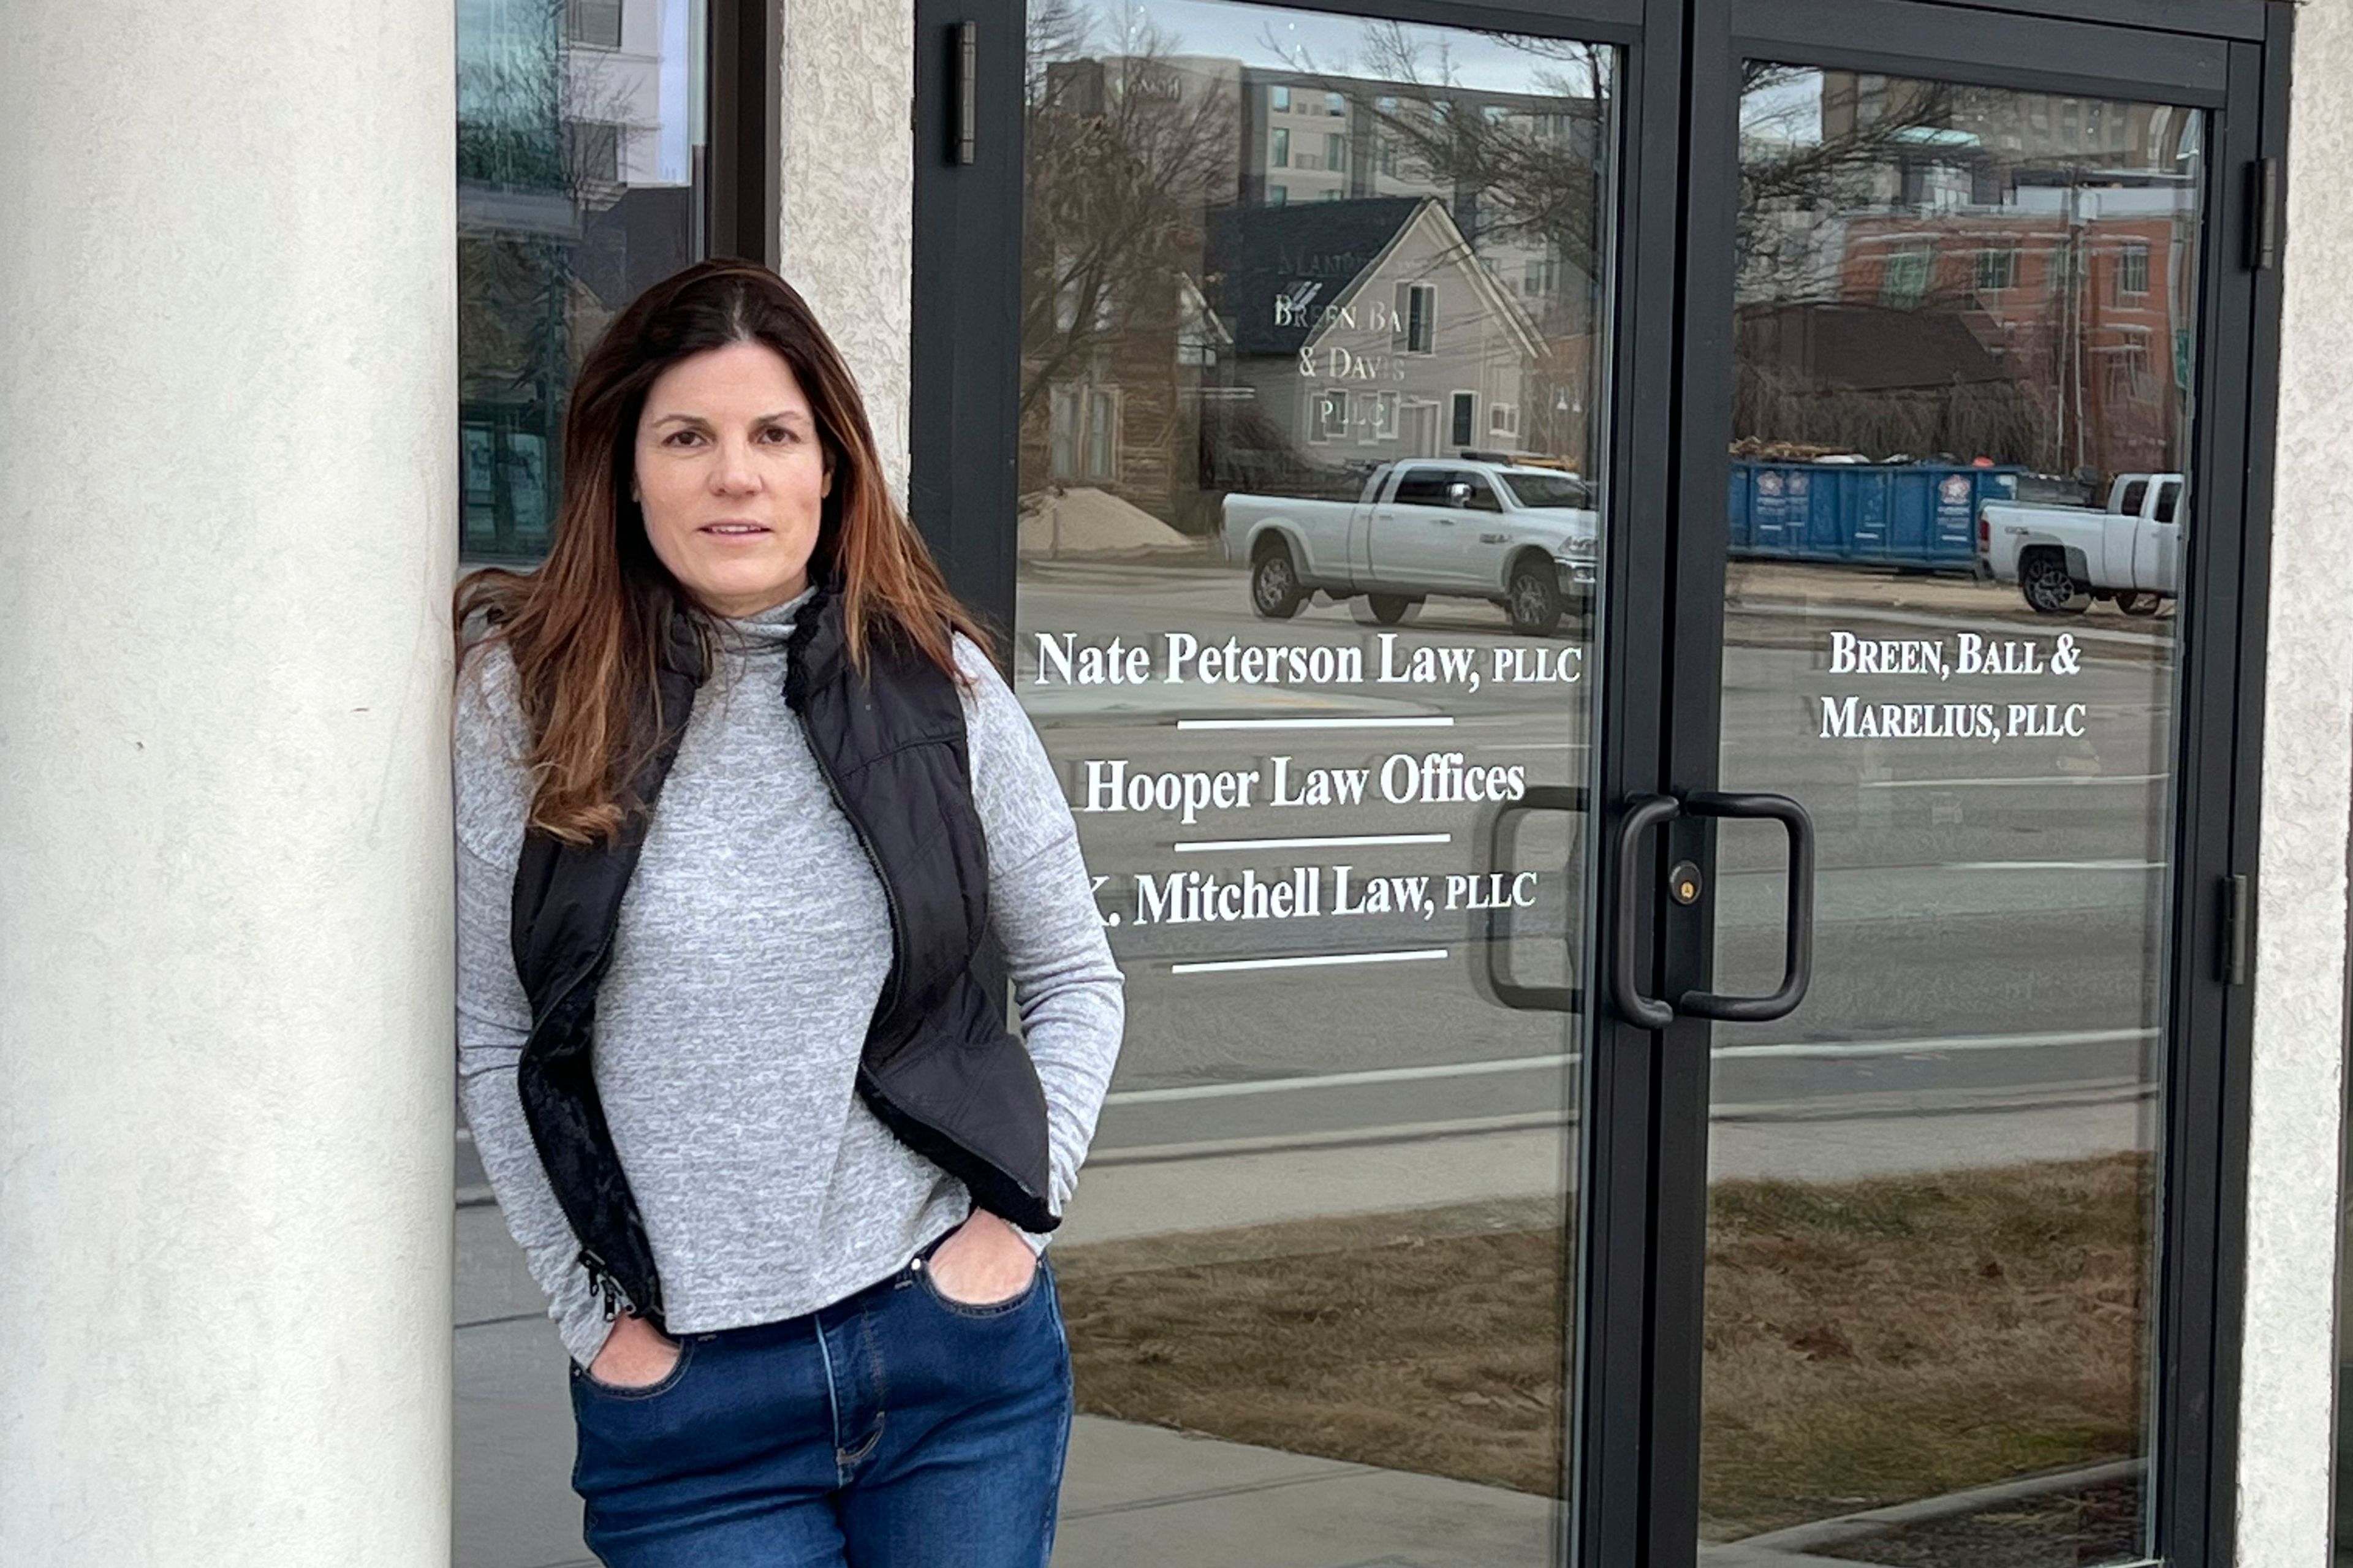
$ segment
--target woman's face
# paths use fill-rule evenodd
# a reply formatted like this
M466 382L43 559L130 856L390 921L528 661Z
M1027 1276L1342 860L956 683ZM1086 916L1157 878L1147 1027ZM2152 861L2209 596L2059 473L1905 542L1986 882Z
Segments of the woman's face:
M635 437L633 494L641 507L650 545L672 575L714 613L741 618L786 602L804 590L832 473L810 406L786 359L764 343L740 342L689 356L664 371L649 390Z

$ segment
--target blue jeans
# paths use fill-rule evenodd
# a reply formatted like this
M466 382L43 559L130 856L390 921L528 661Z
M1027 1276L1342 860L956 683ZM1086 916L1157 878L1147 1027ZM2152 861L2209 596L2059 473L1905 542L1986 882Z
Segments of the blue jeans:
M971 1307L940 1295L920 1261L837 1304L784 1321L683 1337L676 1366L661 1382L641 1388L613 1388L572 1368L571 1391L579 1444L572 1485L585 1501L586 1542L607 1568L1040 1568L1050 1556L1072 1404L1070 1362L1050 1266L1042 1259L1028 1289L1007 1303Z

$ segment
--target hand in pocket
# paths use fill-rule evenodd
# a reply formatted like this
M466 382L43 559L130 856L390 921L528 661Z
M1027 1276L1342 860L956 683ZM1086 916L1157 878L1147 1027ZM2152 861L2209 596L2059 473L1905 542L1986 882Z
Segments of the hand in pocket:
M1010 1300L1027 1289L1038 1267L1038 1256L1014 1226L990 1212L976 1210L932 1254L927 1265L934 1289L949 1300L963 1305L986 1306Z
M616 1321L605 1344L588 1369L588 1376L599 1383L616 1388L644 1388L659 1383L670 1375L681 1353L680 1346L639 1318L626 1315Z

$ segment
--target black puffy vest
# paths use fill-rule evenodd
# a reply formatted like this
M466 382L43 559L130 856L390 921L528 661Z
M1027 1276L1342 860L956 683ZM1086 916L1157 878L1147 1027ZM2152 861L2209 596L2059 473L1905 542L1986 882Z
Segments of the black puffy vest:
M888 905L894 954L862 1048L858 1094L900 1139L965 1184L976 1205L1036 1233L1060 1223L1049 1208L1047 1114L1041 1088L1027 1049L1008 1032L1001 1002L976 973L988 927L987 841L972 796L963 705L955 680L920 656L871 644L866 676L852 669L842 634L839 599L822 586L795 620L783 698L802 723L818 767L872 861ZM520 1100L551 1184L582 1246L579 1258L610 1314L625 1307L661 1327L662 1295L642 1221L614 1147L591 1070L596 990L609 964L618 916L663 780L673 763L703 672L700 644L685 614L671 614L663 638L655 714L659 742L632 788L644 806L614 840L586 847L566 846L533 829L527 834L513 885L511 944L534 1021L517 1069ZM777 1159L795 1159L790 1128L777 1128Z

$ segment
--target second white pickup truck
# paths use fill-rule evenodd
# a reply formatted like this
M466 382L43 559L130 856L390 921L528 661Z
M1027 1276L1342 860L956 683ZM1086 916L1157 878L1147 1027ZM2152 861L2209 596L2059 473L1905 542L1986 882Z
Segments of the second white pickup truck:
M1598 518L1585 483L1574 474L1467 456L1461 459L1430 458L1385 463L1369 475L1357 500L1319 500L1232 493L1222 500L1222 543L1229 559L1249 564L1251 607L1263 617L1288 618L1319 589L1336 600L1365 596L1377 621L1397 625L1430 596L1473 597L1499 605L1521 634L1547 637L1557 627L1566 610L1589 600L1597 560Z
M2115 478L2105 509L1989 501L1980 508L1978 525L1979 558L1995 580L2017 584L2028 605L2042 615L2080 612L2091 599L2110 599L2126 615L2151 615L2178 591L2186 504L2186 477L2178 473L2128 473Z

